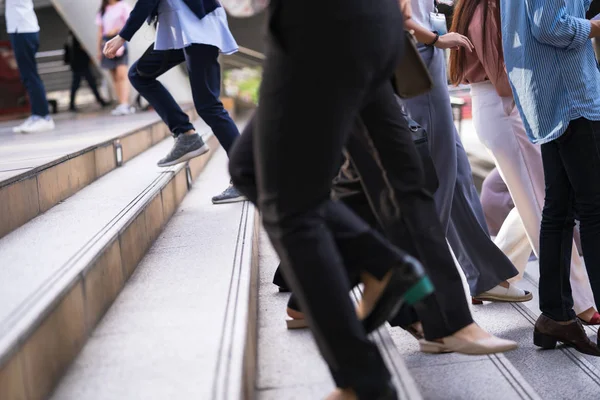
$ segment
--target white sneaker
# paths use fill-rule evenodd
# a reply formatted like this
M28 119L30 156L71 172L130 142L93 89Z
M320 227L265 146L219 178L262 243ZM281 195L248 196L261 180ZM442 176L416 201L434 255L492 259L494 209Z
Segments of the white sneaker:
M13 128L13 132L16 133L22 133L24 128L30 124L33 121L34 117L32 116L30 116L21 124Z
M32 133L49 131L55 129L55 123L51 117L45 118L37 116L32 116L28 124L20 127L20 133Z
M135 113L135 108L127 104L120 104L110 113L114 116L121 116L133 114Z

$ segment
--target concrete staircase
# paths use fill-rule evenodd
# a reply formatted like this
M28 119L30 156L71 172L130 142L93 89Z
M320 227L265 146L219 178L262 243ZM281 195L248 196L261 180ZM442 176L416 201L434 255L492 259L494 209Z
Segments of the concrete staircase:
M1 158L2 181L0 185L0 271L0 399L42 399L47 397L123 287L144 255L174 212L219 145L208 129L200 123L206 140L213 149L208 155L179 166L166 169L156 167L156 161L170 149L171 144L166 127L154 113L127 119L92 117L76 121L58 121L57 132L20 136L12 135L9 129L0 129L4 143L0 151L13 155L13 159Z
M15 173L17 160L0 162L3 184L0 205L4 236L0 240L0 400L33 399L215 399L220 400L321 399L334 387L309 330L287 331L284 324L287 295L278 293L270 281L278 260L261 227L260 220L250 203L213 206L209 198L227 186L226 156L205 126L202 130L215 151L188 164L160 170L154 164L171 146L165 129L152 114L134 116L137 122L124 120L108 129L94 118L69 123L60 121L57 137L43 143L43 134L20 138L19 147L55 148L61 156L49 161L40 156ZM600 384L600 360L563 347L553 351L540 351L532 345L532 329L539 310L536 299L524 304L488 304L471 307L476 321L490 332L520 342L519 350L494 356L426 355L419 352L416 340L398 328L383 327L372 335L384 356L402 399L478 400L599 399ZM521 286L537 294L538 270L536 262L530 264ZM11 147L10 137L0 125L0 138ZM24 182L30 182L34 196L25 190ZM47 185L43 175L55 176ZM118 167L118 151L125 162ZM593 337L598 331L586 328Z

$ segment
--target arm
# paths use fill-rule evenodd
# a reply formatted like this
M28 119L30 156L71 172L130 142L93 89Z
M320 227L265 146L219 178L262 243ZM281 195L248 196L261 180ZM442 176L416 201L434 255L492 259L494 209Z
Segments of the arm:
M130 14L125 25L119 34L119 36L129 42L134 35L141 27L147 18L152 14L159 2L159 0L138 0Z
M99 26L98 31L98 50L97 57L100 61L102 59L103 47L103 30L102 26Z
M436 34L428 30L416 22L412 19L405 20L405 29L413 32L414 35L417 41L424 44L429 45L435 41L434 47L443 49L463 47L468 51L471 52L474 47L468 38L460 34L453 32L451 32L439 37L436 42Z
M428 44L433 42L435 40L436 36L434 33L428 30L411 19L405 21L405 29L413 32L414 35L417 41L424 44Z
M532 33L536 40L544 44L564 49L575 49L584 45L589 39L600 35L600 25L591 22L583 18L578 18L567 14L566 9L566 0L526 0L527 14L530 24Z

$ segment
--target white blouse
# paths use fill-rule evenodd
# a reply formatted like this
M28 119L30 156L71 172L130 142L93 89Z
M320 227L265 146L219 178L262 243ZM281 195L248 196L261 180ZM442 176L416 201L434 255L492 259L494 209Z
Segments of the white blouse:
M158 12L158 24L155 45L155 50L181 49L194 44L203 44L216 46L224 54L231 54L237 52L238 46L228 27L227 16L223 7L219 7L200 20L182 0L160 0Z

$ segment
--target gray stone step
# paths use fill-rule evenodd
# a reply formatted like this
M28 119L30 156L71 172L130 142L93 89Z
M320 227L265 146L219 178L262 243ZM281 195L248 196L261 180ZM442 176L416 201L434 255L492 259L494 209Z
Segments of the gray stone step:
M188 191L188 181L198 176L212 154L192 160L187 168L185 164L166 169L156 168L156 161L170 149L173 140L167 139L120 168L99 179L56 206L0 239L0 399L42 399L46 397L83 345L96 324L110 305ZM218 147L218 141L210 134L205 137L214 150Z
M96 114L74 117L68 114L57 118L55 131L23 135L13 133L11 128L18 123L14 121L0 125L0 202L0 238L79 191L97 179L138 155L159 142L169 135L168 128L153 111L119 118L104 114ZM195 115L190 106L186 106L189 115ZM207 131L205 124L201 131Z
M251 282L254 228L254 208L247 203L212 205L209 198L225 189L229 181L226 165L227 156L220 150L197 181L171 220L133 274L120 295L100 323L56 390L52 398L57 400L80 399L92 400L170 399L238 399L245 391L246 359L252 360L247 344L248 323L255 319L249 305Z
M256 387L256 395L258 400L298 400L323 398L335 388L328 369L320 356L309 329L287 331L285 321L286 315L285 310L289 294L280 294L272 283L273 275L278 264L278 259L263 231L260 240L259 263L258 315L258 347ZM418 400L422 398L387 330L383 328L373 334L372 338L378 345L393 376L401 399Z

